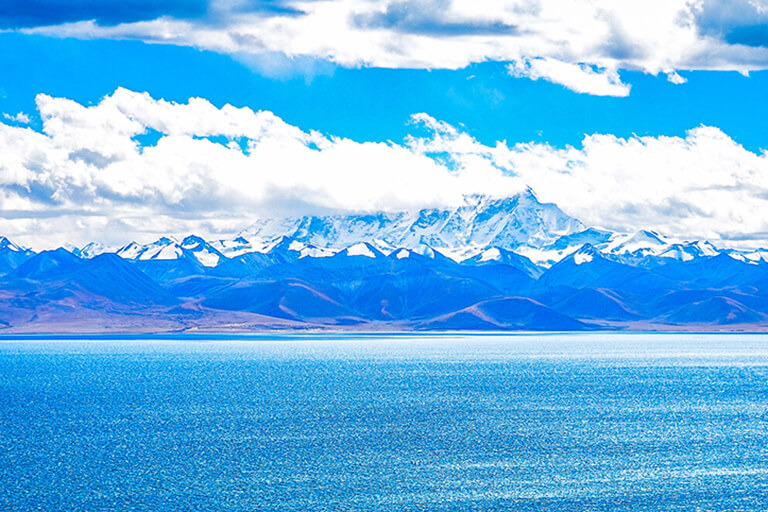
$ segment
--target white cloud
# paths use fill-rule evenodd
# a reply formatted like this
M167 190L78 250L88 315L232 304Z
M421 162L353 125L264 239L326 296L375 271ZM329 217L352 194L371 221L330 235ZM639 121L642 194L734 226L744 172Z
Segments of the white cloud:
M764 3L751 0L649 0L642 2L617 2L613 0L324 0L287 0L276 3L290 11L248 11L240 1L216 0L211 9L217 19L177 19L165 16L156 20L102 26L91 20L24 30L28 32L85 38L137 39L155 43L186 45L231 54L273 73L292 65L314 70L307 58L331 61L343 66L361 66L456 69L487 60L522 63L512 67L518 75L555 81L580 92L625 95L629 88L619 80L615 70L637 70L652 74L666 73L673 83L681 82L678 70L735 70L743 73L768 68L768 44L742 28L768 23Z
M7 113L3 113L3 117L7 120L22 124L29 124L31 121L28 115L23 112L18 112L17 114L11 115Z
M522 189L520 181L488 167L451 172L430 158L393 143L360 142L305 131L288 124L270 112L256 112L227 105L220 109L197 97L182 105L154 99L148 95L120 89L90 108L67 99L38 95L37 104L43 124L42 134L30 129L0 124L0 233L34 246L101 241L123 244L133 238L145 240L164 234L231 234L251 223L256 216L338 211L399 210L429 205L460 204L464 193L493 191L504 195ZM154 146L142 147L135 138L152 129L163 134Z
M686 79L678 73L674 71L670 71L672 72L667 72L667 78L669 82L679 85L687 82L687 79Z
M529 184L542 200L554 202L586 223L621 231L651 228L673 236L761 244L768 232L768 154L749 152L717 128L703 126L690 130L685 137L632 137L627 139L598 134L585 137L581 147L555 148L545 144L485 145L455 127L420 113L412 119L427 136L409 136L403 144L362 142L304 131L268 112L225 106L221 109L198 97L182 105L154 99L148 95L120 89L90 108L69 100L39 94L37 101L44 130L0 124L0 234L39 248L94 240L119 244L135 239L143 242L164 235L230 236L258 217L348 211L396 210L461 204L463 195L476 192L505 197ZM163 134L154 145L143 147L135 139L151 129Z
M590 225L621 231L631 231L648 228L682 238L710 240L725 245L764 245L768 229L768 152L757 154L747 150L717 128L704 126L689 130L685 137L633 137L626 139L600 134L585 137L580 148L568 147L561 149L544 144L528 143L509 147L504 143L486 146L448 126L422 115L417 119L436 131L434 137L409 140L413 150L421 154L449 154L453 160L452 166L477 165L478 160L488 162L507 173L514 174L535 190L541 200L554 202L570 214Z
M623 83L615 70L595 70L587 65L572 64L548 58L538 58L516 61L508 66L509 73L516 77L527 77L535 80L542 79L565 86L575 92L601 96L612 96L625 97L629 95L630 86Z

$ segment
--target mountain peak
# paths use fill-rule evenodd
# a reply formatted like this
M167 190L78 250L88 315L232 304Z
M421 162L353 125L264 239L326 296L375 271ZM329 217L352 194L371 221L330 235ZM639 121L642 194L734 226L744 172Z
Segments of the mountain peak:
M180 245L185 249L189 249L197 247L201 245L207 245L207 242L202 238L198 236L194 235L189 235L183 239Z
M452 251L463 248L495 246L510 250L526 245L540 247L551 243L562 236L586 229L581 222L569 216L552 203L541 203L529 187L516 194L506 197L497 197L480 194L468 194L464 196L464 205L452 208L427 208L416 211L404 211L397 213L332 215L289 218L261 218L239 236L262 245L283 235L320 248L342 250L355 244L375 240L386 247L411 249L422 243L442 251Z
M351 246L347 248L342 251L346 256L362 256L374 259L378 257L384 255L380 251L368 242L361 242Z
M592 262L596 258L601 257L600 253L592 244L585 244L575 252L572 255L573 262L577 265L581 265L583 264Z
M630 254L636 256L641 256L656 255L668 249L671 245L670 241L661 235L653 231L647 230L640 230L632 234L619 235L609 242L605 248L604 251L610 254L619 255Z
M23 248L14 243L6 237L0 235L0 250L7 250L15 252L26 252Z
M74 247L71 252L81 258L90 259L102 254L115 252L113 248L98 242L90 242L81 247Z

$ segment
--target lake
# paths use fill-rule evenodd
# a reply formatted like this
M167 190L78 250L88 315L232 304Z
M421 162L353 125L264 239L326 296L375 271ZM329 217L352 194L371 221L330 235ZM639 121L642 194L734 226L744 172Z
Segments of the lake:
M235 338L51 340L0 340L0 511L129 511L134 510L261 511L347 510L376 511L553 510L604 511L763 510L768 508L768 335L612 334L549 335L318 335Z

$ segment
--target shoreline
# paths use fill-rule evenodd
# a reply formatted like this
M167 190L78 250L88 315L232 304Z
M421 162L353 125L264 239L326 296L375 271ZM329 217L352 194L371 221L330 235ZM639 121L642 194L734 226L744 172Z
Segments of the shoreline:
M612 330L590 331L327 331L283 331L237 332L218 331L214 332L126 332L115 333L105 332L72 332L0 333L0 342L29 341L260 341L297 341L363 340L415 338L425 339L436 338L475 338L580 336L598 337L622 335L631 336L720 336L726 335L743 336L762 336L768 334L765 330L740 331L734 330L705 330Z

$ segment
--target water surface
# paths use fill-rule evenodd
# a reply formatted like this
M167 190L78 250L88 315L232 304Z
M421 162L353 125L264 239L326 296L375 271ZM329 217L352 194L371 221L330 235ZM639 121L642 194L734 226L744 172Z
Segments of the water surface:
M594 511L761 510L768 506L768 338L757 335L699 335L583 334L499 336L321 336L202 340L0 341L0 510L114 510L287 511L322 510L448 511L479 510L590 510Z

